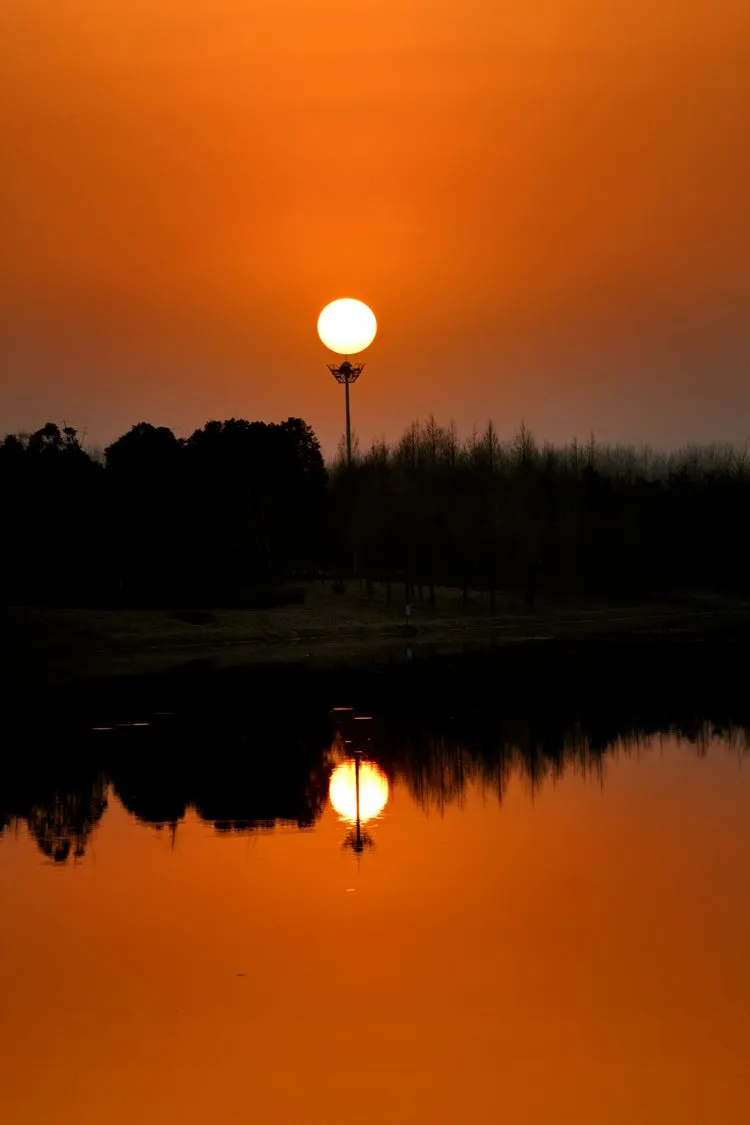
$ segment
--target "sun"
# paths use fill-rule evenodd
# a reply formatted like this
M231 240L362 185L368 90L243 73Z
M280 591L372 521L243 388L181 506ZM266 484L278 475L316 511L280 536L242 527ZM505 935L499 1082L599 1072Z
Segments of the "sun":
M359 792L360 822L363 824L377 816L382 812L388 800L389 792L388 778L383 771L376 763L365 761L360 764L359 775ZM356 768L355 761L347 760L338 765L332 773L329 788L329 798L332 806L343 820L354 823L357 815Z
M364 302L353 298L340 298L328 304L319 315L317 329L321 340L330 350L342 355L354 355L364 350L373 342L377 329L377 323L374 313Z

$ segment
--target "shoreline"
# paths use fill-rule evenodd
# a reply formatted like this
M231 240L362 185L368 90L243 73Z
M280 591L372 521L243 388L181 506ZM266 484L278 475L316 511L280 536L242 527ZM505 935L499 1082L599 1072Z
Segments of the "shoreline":
M681 595L655 601L543 605L535 612L522 611L511 599L499 599L496 613L490 613L482 595L473 595L468 607L462 604L459 591L438 591L437 609L416 602L408 626L398 607L364 597L357 589L343 595L313 587L306 592L305 604L255 610L158 611L13 608L1 611L0 667L6 692L165 670L187 662L204 661L217 665L303 663L318 666L382 658L409 649L416 655L545 642L617 644L716 641L750 641L750 601L705 595Z

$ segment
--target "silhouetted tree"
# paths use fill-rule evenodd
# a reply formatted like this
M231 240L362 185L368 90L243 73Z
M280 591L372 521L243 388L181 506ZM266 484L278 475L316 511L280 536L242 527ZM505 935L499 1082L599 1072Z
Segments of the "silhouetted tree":
M184 545L182 531L183 502L180 474L181 444L170 429L139 423L105 450L111 509L110 540L114 572L119 586L152 587L169 587L178 572L178 560Z
M49 423L31 435L8 435L0 445L0 498L2 502L3 551L0 557L0 598L10 601L147 602L158 604L172 597L227 597L254 583L277 583L293 575L312 572L318 561L325 517L327 475L316 436L304 420L291 418L277 425L238 419L210 423L184 441L167 429L141 422L110 445L101 464L82 449L75 429Z
M337 567L344 570L356 557L360 572L371 581L403 579L408 591L434 588L434 583L486 590L493 605L496 590L517 591L532 610L539 594L607 597L657 595L676 589L743 590L749 585L742 544L750 506L750 469L742 452L711 446L666 456L620 448L573 444L568 448L538 447L526 426L508 443L501 442L493 425L460 445L452 432L429 419L424 425L413 424L393 447L379 441L350 468L340 462L331 477L330 506Z
M301 419L290 419L279 425L232 419L225 422L209 422L189 438L185 445L186 480L195 515L194 565L213 583L221 585L282 579L308 569L315 563L326 488L326 474L318 442L312 430Z
M83 450L75 429L49 423L31 435L9 435L0 445L3 550L0 554L0 596L7 601L59 601L165 605L169 600L237 603L259 589L326 570L341 578L351 573L364 578L369 594L380 581L389 597L395 583L403 583L403 597L434 600L438 584L486 591L492 608L498 591L514 592L532 611L544 595L576 597L662 596L672 590L745 591L749 582L744 539L750 504L750 464L744 452L721 446L692 447L671 455L595 444L540 447L525 426L508 442L501 441L493 424L460 443L453 427L442 427L432 418L410 426L394 446L379 442L349 465L340 457L328 475L315 434L303 420L291 417L278 425L240 419L211 421L184 440L165 428L141 422L107 448L103 464Z
M28 437L9 435L0 446L0 494L5 535L0 565L2 586L6 598L26 599L30 597L55 598L63 594L81 594L96 577L97 557L100 544L103 489L102 470L81 447L75 430L69 426L61 430L53 423L49 423Z

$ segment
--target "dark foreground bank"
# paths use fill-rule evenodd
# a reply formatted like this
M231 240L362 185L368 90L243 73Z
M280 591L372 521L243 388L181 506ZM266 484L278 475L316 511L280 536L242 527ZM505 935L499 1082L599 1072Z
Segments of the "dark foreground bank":
M350 583L344 592L315 583L285 604L254 608L199 608L176 605L161 609L95 609L14 607L0 610L0 693L4 699L26 697L53 687L162 672L197 661L219 667L280 663L327 667L388 659L407 650L418 656L524 644L598 642L609 646L637 641L641 647L700 642L739 644L750 638L750 602L704 595L679 595L637 602L566 604L544 603L532 612L512 597L497 601L493 613L486 594L471 594L466 601L458 589L441 589L435 605L416 599L407 618L402 598L386 599L385 589Z

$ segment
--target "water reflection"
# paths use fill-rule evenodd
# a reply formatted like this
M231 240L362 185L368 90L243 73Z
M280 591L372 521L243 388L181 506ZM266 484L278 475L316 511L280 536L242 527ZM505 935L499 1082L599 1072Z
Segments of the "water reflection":
M354 758L340 763L333 770L329 786L329 798L332 806L342 819L352 824L358 822L365 824L382 813L388 800L389 788L387 776L377 764L363 759L358 753Z
M345 822L352 826L345 839L345 846L350 848L359 856L366 848L374 846L370 833L362 829L365 824L381 815L388 801L389 791L388 777L375 762L366 760L361 751L355 750L353 757L339 763L333 770L329 786L329 799L333 808Z
M73 770L69 772L58 770L53 773L32 769L27 773L16 771L10 776L6 773L0 783L0 837L5 829L24 821L41 854L47 859L57 864L83 858L94 831L101 820L107 807L108 782L104 774Z
M548 680L514 656L513 665L419 667L305 682L278 673L275 692L246 669L225 689L196 674L180 699L161 678L135 698L131 687L65 714L44 737L8 737L0 761L0 822L19 839L0 842L0 989L4 1124L107 1117L115 1125L155 1116L189 1125L218 1119L225 1125L347 1122L354 1104L362 1125L509 1121L521 1123L744 1125L750 1120L747 1043L750 852L747 673L670 679L631 661L626 675L567 674L562 662ZM359 871L351 850L365 849L369 832L378 846Z
M363 757L360 751L338 763L340 741L319 749L314 759L290 756L279 770L267 761L201 761L160 763L154 759L117 761L90 775L60 768L54 778L32 770L25 777L17 765L10 776L7 766L0 782L0 835L12 825L24 822L42 854L57 863L82 857L106 809L109 785L125 808L142 823L175 831L190 810L220 833L261 831L288 824L303 829L316 825L328 799L340 818L352 827L350 846L361 852L370 840L362 827L382 814L390 795L389 777L405 786L418 807L440 811L460 802L471 785L501 801L514 776L522 781L532 797L545 781L560 778L566 771L590 775L605 783L607 759L640 753L647 735L626 733L604 746L595 746L583 731L572 732L559 743L542 743L521 733L499 732L496 742L475 745L445 736L395 741L394 731L384 732L380 762ZM690 738L676 737L692 753L706 754L713 739L719 739L740 757L748 753L750 734L746 728L717 729L707 722Z
M261 707L255 702L231 709L206 688L206 709L198 717L188 707L143 726L107 724L109 729L59 735L22 760L4 759L0 766L0 832L23 822L43 855L58 864L82 857L106 809L109 786L123 805L139 822L176 831L190 810L220 833L266 831L283 824L306 830L318 822L328 801L351 829L348 845L360 853L370 840L364 827L384 811L392 784L403 785L420 808L442 810L461 801L471 785L501 802L512 778L520 779L532 797L539 787L571 770L605 781L607 761L617 755L638 753L648 737L663 731L703 754L716 737L743 756L750 746L750 721L745 719L746 692L728 695L724 677L719 695L703 674L704 703L685 680L674 693L664 680L654 690L652 677L631 694L605 695L590 679L578 704L571 688L561 689L559 674L549 691L537 677L530 699L508 690L505 705L498 705L490 668L415 664L388 676L377 669L359 682L360 710L336 706L337 687L324 679L297 693L298 707ZM255 672L247 672L242 688L254 682Z

